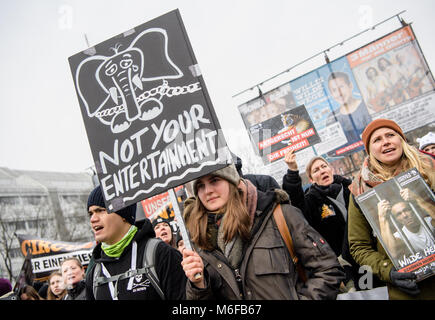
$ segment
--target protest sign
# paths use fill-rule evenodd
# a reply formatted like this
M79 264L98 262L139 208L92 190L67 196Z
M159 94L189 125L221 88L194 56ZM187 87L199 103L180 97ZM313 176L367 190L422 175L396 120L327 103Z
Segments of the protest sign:
M435 199L434 195L417 170L413 168L379 185L355 198L363 213L396 268L400 272L414 272L417 276L417 281L427 278L435 273L435 230L434 226L435 204Z
M146 218L153 220L155 217L160 215L163 218L168 220L174 217L172 209L172 205L170 201L169 192L165 192L140 201L143 208ZM175 188L175 193L184 193L184 186L179 186ZM178 196L178 202L182 202L185 200ZM166 212L166 208L169 208L171 214L167 214Z
M265 106L269 109L268 117L262 116L261 122L256 123L249 128L249 133L252 141L255 145L256 153L261 156L265 164L269 164L284 157L286 153L290 150L298 151L307 148L320 141L319 137L311 119L304 105L294 107L290 110L285 110L286 108L282 106L284 108L277 107L272 109L271 104L278 106L276 101ZM259 109L253 109L246 105L240 108L241 112L246 112L247 109L251 116L253 112L257 112L261 115L263 111ZM271 110L275 110L273 114L270 114Z
M178 10L175 10L118 35L69 58L73 78L97 173L106 203L107 208L114 211L190 181L227 165L226 161L231 159L201 74Z
M30 259L34 276L36 281L45 281L52 271L59 269L63 260L70 257L77 257L85 268L86 268L91 258L93 249L96 243L92 242L81 243L79 242L68 242L44 239L29 235L17 235L19 241L22 254Z

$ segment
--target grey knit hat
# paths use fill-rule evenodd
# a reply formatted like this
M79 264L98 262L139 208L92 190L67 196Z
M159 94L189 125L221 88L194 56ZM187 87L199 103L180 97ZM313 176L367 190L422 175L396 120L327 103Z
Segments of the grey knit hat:
M211 173L211 175L219 177L226 180L231 183L237 187L238 187L241 178L240 177L238 173L234 164L232 164L228 166L218 170ZM193 190L196 197L197 195L197 184L199 180L200 179L197 179L192 182L193 186Z

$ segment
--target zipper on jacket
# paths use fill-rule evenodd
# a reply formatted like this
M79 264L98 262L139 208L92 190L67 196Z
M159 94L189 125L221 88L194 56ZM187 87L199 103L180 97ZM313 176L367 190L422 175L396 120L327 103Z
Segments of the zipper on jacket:
M241 286L242 279L240 274L239 269L234 269L235 277L237 282L240 283Z
M236 282L238 286L240 294L239 294L242 299L243 299L243 287L242 278L240 273L240 269L233 269L233 268L226 259L223 255L217 254L218 253L214 251L210 251L210 253L227 266L228 266L230 270L232 270L236 280Z
M239 271L241 270L237 269L233 269L234 271L236 281L239 288L240 296L242 299L243 297L243 291L242 278Z

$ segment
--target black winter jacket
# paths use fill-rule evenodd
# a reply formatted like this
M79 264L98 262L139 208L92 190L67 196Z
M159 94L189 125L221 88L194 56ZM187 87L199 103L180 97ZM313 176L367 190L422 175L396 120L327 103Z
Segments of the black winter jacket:
M62 299L65 300L86 300L86 298L85 281L82 280L73 287L75 288L69 289L67 291L67 295Z
M347 225L342 212L327 196L336 199L341 187L343 189L345 205L348 209L350 192L348 188L352 181L342 176L334 175L333 183L327 188L313 184L304 192L302 188L302 182L298 171L288 170L286 175L283 178L283 189L287 192L290 197L292 205L296 206L301 210L308 221L326 240L334 251L338 257L343 251L348 252L347 229Z
M259 190L263 192L268 192L266 191L277 189L282 189L274 178L268 175L256 174L247 174L242 176L240 176L252 182L255 187Z
M108 257L101 249L101 244L97 245L93 251L93 258L96 262L87 273L86 282L86 294L87 300L113 300L109 284L103 284L97 288L97 296L94 297L93 285L95 264L103 263L110 275L113 276L123 273L131 269L132 253L133 242L137 242L137 248L136 269L142 268L144 250L147 240L155 237L155 233L149 220L146 219L137 223L138 230L130 244L124 250L119 258ZM156 272L160 281L160 286L167 300L178 300L185 299L185 285L187 279L181 265L182 257L178 250L171 247L162 241L157 247L155 264ZM118 293L116 297L120 300L160 300L160 297L154 288L144 274L118 281L117 288ZM112 289L116 287L114 282Z

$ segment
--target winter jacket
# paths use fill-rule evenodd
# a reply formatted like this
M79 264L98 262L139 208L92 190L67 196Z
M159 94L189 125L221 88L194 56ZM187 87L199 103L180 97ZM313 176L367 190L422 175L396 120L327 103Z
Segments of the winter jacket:
M346 221L341 211L334 202L330 200L327 196L336 199L339 191L343 188L343 195L345 202L345 207L348 208L350 192L348 188L352 181L339 175L334 175L333 183L327 188L313 184L306 190L305 195L302 186L302 182L298 171L288 170L286 175L283 178L283 189L287 192L290 197L292 204L301 210L308 221L326 240L338 257L343 251L343 244L347 238L346 227Z
M112 277L113 276L124 273L131 269L132 259L134 256L134 248L133 243L137 243L136 269L142 269L144 249L148 239L155 237L155 233L149 220L146 219L135 224L139 229L130 243L124 250L119 258L113 258L106 255L102 250L100 244L94 248L92 257L96 261L87 274L86 283L86 295L88 300L109 300L113 299L111 288L117 287L117 299L122 300L159 300L161 299L157 292L144 274L134 276L130 278L118 280L118 283L103 284L97 287L97 297L94 296L93 286L95 265L102 263ZM162 241L157 245L155 265L156 272L160 282L160 286L167 300L179 300L185 298L185 288L186 278L181 265L182 257L178 251ZM103 276L103 270L100 275Z
M67 293L63 299L64 300L86 300L86 292L85 287L86 289L85 281L82 280L75 285L74 288L70 289L67 290Z
M280 189L280 187L276 180L272 177L268 175L258 174L247 174L242 176L240 176L251 181L256 188L261 191L266 192L269 190Z
M211 251L195 248L204 261L204 273L206 288L200 289L187 280L186 299L201 300L210 300L214 299L225 300L253 299L257 300L268 299L278 300L319 299L335 299L344 274L335 254L330 247L313 228L309 226L299 209L289 205L287 193L279 189L265 193L258 191L256 211L250 239L244 246L240 268L236 270L232 268L222 252L218 249ZM309 274L309 280L304 284L299 280L297 272L275 223L273 212L277 204L281 204L282 210L292 235L295 252L305 269ZM185 217L190 217L186 212L193 207L187 200L185 204Z
M349 237L350 251L356 262L362 265L369 266L375 277L375 283L381 281L383 285L387 284L389 296L391 300L415 299L417 300L424 299L435 299L435 277L431 277L418 282L418 286L421 292L418 296L410 296L391 284L390 271L393 267L393 264L382 245L374 235L372 229L352 195L350 199L349 210Z

